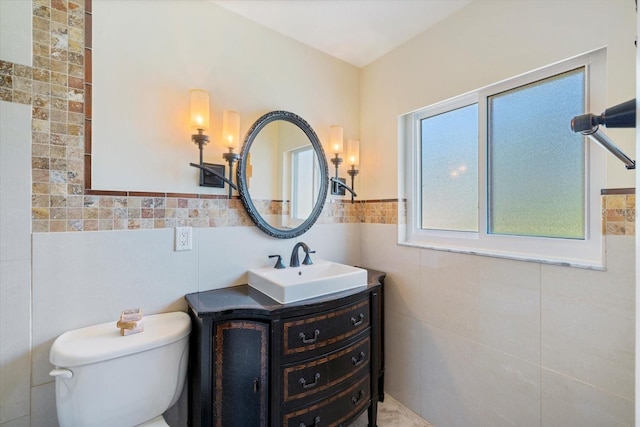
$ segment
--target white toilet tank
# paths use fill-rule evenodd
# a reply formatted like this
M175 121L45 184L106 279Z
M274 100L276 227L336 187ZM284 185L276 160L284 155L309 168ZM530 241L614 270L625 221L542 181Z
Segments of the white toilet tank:
M133 427L159 416L175 403L182 392L186 378L191 324L189 316L182 312L144 316L144 332L122 337L115 321L66 332L56 339L50 351L50 362L58 368L55 383L58 420L61 427Z

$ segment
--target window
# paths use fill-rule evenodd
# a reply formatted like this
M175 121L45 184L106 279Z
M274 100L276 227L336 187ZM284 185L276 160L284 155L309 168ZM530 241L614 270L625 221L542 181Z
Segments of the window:
M597 51L537 70L425 108L401 117L400 123L405 147L405 187L407 191L407 226L400 239L402 243L427 247L582 266L602 266L601 218L599 192L603 186L605 156L601 150L590 150L584 136L572 132L569 124L572 117L590 111L604 111L604 74L606 51L602 49Z
M487 141L489 156L488 181L489 215L488 232L494 234L585 239L585 170L584 137L571 131L568 124L571 117L585 113L585 67L577 69L488 97L488 137Z
M478 154L477 103L440 114L420 119L421 125L420 129L422 204L421 228L430 229L465 231L478 231L477 207L478 203L478 191L477 187L478 177L477 164Z

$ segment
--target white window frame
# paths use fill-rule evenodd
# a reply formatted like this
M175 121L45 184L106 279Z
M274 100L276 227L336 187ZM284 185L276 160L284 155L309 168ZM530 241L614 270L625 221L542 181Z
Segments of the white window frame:
M488 216L487 195L487 100L489 96L573 70L585 67L585 112L600 112L605 110L606 70L606 47L573 58L550 65L403 115L399 117L399 170L405 173L400 178L399 195L407 200L406 215L406 224L399 224L398 244L434 249L580 267L600 269L604 267L604 240L602 233L601 189L606 186L606 152L585 137L585 239L569 239L492 234L487 233ZM478 233L420 229L421 178L420 173L420 119L463 107L474 103L478 103ZM571 117L567 117L567 124L569 128Z

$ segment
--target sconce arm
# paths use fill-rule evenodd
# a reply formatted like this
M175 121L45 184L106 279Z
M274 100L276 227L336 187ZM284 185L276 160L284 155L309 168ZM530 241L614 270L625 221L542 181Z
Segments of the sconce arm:
M581 134L589 137L595 142L608 151L625 164L626 169L631 170L635 169L635 161L629 157L605 134L601 132L598 125L597 125L590 130L580 132Z
M193 163L190 163L191 166L201 169L212 174L221 179L226 183L232 188L236 190L237 190L237 186L232 182L228 179L213 169L206 167L206 166Z
M333 183L344 188L348 191L355 197L357 197L357 195L353 189L344 183L340 181L336 178L331 176L330 181Z

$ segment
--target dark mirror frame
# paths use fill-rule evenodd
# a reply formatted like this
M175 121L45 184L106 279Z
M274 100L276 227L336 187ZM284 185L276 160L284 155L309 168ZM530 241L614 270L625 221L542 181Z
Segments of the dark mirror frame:
M237 169L238 192L246 211L257 227L270 236L282 239L294 238L308 231L321 214L328 193L328 166L322 144L313 129L306 121L296 114L285 111L272 111L259 118L248 131L244 141ZM314 149L319 165L320 175L320 186L317 200L309 217L301 224L294 228L288 229L280 229L269 224L260 214L256 208L250 196L246 176L248 154L257 135L268 124L282 119L299 127L309 139Z

